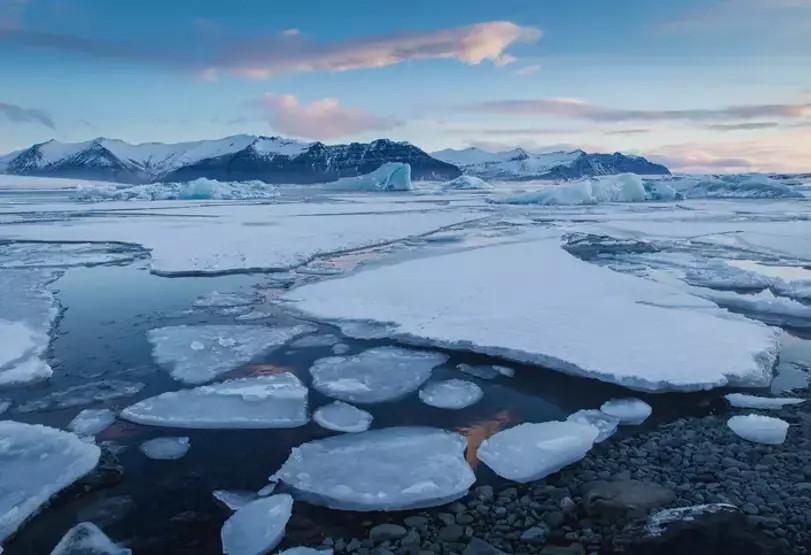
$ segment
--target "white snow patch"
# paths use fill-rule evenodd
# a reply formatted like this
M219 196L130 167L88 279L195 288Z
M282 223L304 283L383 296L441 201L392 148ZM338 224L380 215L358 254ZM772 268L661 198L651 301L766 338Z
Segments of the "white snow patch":
M132 551L117 545L100 529L95 524L88 522L82 522L70 529L63 537L51 553L51 555L130 555Z
M79 412L75 418L67 425L69 429L80 436L94 436L109 427L115 421L115 415L110 409L86 409Z
M277 546L283 537L287 523L292 513L293 500L291 496L286 494L279 494L253 501L238 509L224 524L221 531L221 539L223 547L223 553L227 555L257 555L267 553Z
M736 393L724 395L726 399L733 407L770 410L778 410L785 406L803 403L806 399L796 398L780 398L760 397L746 394Z
M174 460L182 458L188 451L190 447L189 437L165 436L151 439L143 442L140 446L140 450L150 459L165 460Z
M430 382L423 387L419 393L419 398L427 405L438 408L454 410L458 410L472 405L478 402L483 396L483 390L476 384L469 381L457 379L449 379L449 380Z
M638 425L642 423L649 417L652 412L651 406L642 400L634 398L625 398L623 399L612 399L606 402L601 406L600 411L609 416L618 419L620 425Z
M341 401L335 401L332 403L321 407L314 412L313 419L317 424L326 429L342 432L357 433L367 431L371 424L374 417L371 414Z
M730 429L736 434L744 439L757 443L776 445L782 444L785 440L789 424L782 419L752 414L748 415L740 415L731 417L727 423Z

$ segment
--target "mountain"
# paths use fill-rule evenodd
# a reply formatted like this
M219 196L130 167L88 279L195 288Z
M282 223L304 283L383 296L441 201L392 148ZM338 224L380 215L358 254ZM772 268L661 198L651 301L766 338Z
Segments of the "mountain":
M412 144L381 139L367 143L328 145L318 142L304 142L278 137L237 135L221 139L171 144L159 143L130 144L123 141L103 138L77 143L63 143L52 140L0 157L0 172L9 174L54 177L65 177L135 183L162 181L185 181L201 177L226 181L259 180L268 183L291 183L302 184L333 181L337 179L369 173L385 162L406 162L411 165L412 179L451 180L462 173L456 166L436 159Z
M670 173L666 167L649 161L642 157L619 153L609 154L601 154L587 153L581 150L540 153L533 153L520 148L494 153L472 147L460 150L447 149L431 153L435 158L457 166L465 173L485 179L518 180L545 179L572 179L589 176L606 175L630 172L645 175L666 175Z

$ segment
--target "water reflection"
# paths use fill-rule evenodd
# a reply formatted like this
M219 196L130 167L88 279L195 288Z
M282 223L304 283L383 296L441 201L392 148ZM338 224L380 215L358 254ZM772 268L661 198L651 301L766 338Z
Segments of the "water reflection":
M506 427L514 420L509 410L504 410L489 418L480 420L469 425L457 427L453 430L466 437L467 441L466 460L475 471L479 463L477 456L477 452L479 447L482 442Z

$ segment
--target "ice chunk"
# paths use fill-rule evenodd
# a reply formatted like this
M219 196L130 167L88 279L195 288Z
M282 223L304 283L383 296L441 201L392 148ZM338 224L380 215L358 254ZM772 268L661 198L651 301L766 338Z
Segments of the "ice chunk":
M265 319L273 316L273 312L264 310L253 310L243 314L236 315L235 320L240 321L253 321Z
M642 423L649 417L652 412L651 406L640 399L632 398L624 398L622 399L612 399L606 402L601 406L600 411L607 415L618 419L620 425L638 425Z
M132 551L126 548L119 547L94 524L89 522L82 522L70 529L63 537L51 553L51 555L130 555Z
M788 405L803 403L806 399L798 398L778 398L760 397L746 394L736 393L724 395L732 406L740 408L763 409L767 410L778 409Z
M594 378L642 391L690 391L722 386L765 386L770 382L778 352L778 332L764 325L744 318L732 318L713 303L661 283L624 274L577 259L562 249L558 233L534 231L520 241L396 263L333 279L305 285L286 293L282 298L313 317L340 325L345 335L353 336L354 329L343 324L369 320L385 326L389 336L404 342L473 351L550 368L574 375ZM464 280L446 278L464 274Z
M717 289L750 290L762 290L770 286L772 280L765 276L736 267L722 260L707 260L699 259L690 261L690 267L686 268L685 275L685 281L692 285Z
M332 346L332 352L336 355L342 355L347 353L351 349L350 346L344 343L339 343Z
M701 295L725 308L737 310L767 322L779 325L790 325L796 327L811 328L811 306L792 299L775 296L770 290L766 290L756 294L740 294L731 292L709 291Z
M188 451L190 447L189 437L166 436L151 439L144 442L139 446L141 450L149 459L166 460L174 460L182 458Z
M752 414L748 415L740 415L731 417L727 423L730 429L736 434L742 438L753 442L774 445L782 444L785 440L789 424L782 419Z
M315 389L328 396L349 402L372 403L396 400L417 389L430 377L432 369L446 362L448 357L442 354L422 351L417 351L396 347L380 347L367 350L357 355L346 357L335 356L317 360L310 369L313 380L312 385Z
M4 413L9 409L11 405L11 401L4 399L0 399L0 416Z
M94 436L111 425L115 419L114 413L108 409L84 409L67 425L70 430L81 436Z
M313 326L307 325L273 328L251 325L182 325L153 329L148 332L148 338L153 347L153 355L159 364L167 368L175 379L191 384L197 384L212 380L221 374L250 361L260 354L273 350L283 345L298 335L315 331Z
M483 396L483 392L479 386L472 382L458 379L451 379L447 380L427 383L420 391L419 394L420 399L426 404L437 408L457 410L470 406L478 402Z
M100 380L69 387L63 390L50 393L39 398L20 405L16 410L24 413L31 412L50 411L89 405L98 402L133 396L140 392L145 387L144 383L121 380Z
M697 516L727 510L738 512L739 510L736 506L724 503L713 503L691 506L666 509L661 510L649 516L645 528L646 534L650 536L657 536L662 534L668 527L672 523L683 521L693 521Z
M223 547L223 553L227 555L259 555L269 552L278 545L285 533L285 528L292 512L293 498L286 494L279 494L255 500L238 509L224 524L221 531L221 539Z
M589 424L595 427L599 432L595 440L595 444L601 442L614 435L620 422L618 418L609 415L600 410L592 409L586 409L575 412L567 417L567 421L585 424Z
M553 421L541 423L525 423L499 432L482 442L478 450L478 458L500 476L507 479L524 483L541 479L583 458L599 435L598 429L594 426L570 421L564 422Z
M337 509L358 511L401 510L438 506L463 497L476 479L464 456L467 441L459 434L434 428L396 427L369 431L356 434L340 435L309 442L295 448L285 463L271 479L278 479L295 489L299 497L307 501Z
M411 178L411 168L409 163L385 162L377 169L367 174L356 177L345 177L325 185L326 188L335 190L356 191L409 191L413 189Z
M441 188L445 190L490 190L494 188L491 185L482 179L471 175L462 175L454 179L443 183L442 182Z
M0 509L0 542L4 541L22 524L55 494L92 470L100 459L100 449L96 445L83 441L74 434L41 425L32 425L9 421L0 421Z
M313 420L322 427L334 431L356 433L368 430L372 422L373 418L371 414L341 401L336 401L328 405L323 406L316 410L313 415Z
M256 300L253 295L231 292L220 292L216 290L199 297L193 302L193 306L197 308L226 308L251 305Z
M301 426L307 423L307 389L295 375L288 372L226 381L190 389L164 393L141 401L124 409L121 413L121 418L141 424L171 427L212 429L287 428Z
M331 548L319 549L307 547L300 546L287 549L278 553L278 555L333 555L333 551Z
M326 334L322 335L314 335L302 337L289 344L291 348L307 348L330 347L340 342L340 338L333 334Z
M214 497L232 511L236 511L251 502L256 500L260 496L256 493L251 491L238 491L216 490L212 492Z
M493 379L499 376L511 377L515 374L512 368L496 365L474 365L463 363L457 364L457 369L462 372L483 379Z

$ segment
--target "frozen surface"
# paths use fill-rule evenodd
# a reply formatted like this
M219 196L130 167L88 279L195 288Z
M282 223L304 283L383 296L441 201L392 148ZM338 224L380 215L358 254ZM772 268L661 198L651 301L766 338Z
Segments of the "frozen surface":
M612 436L616 431L620 422L619 418L610 415L595 409L585 409L575 412L567 417L567 421L594 426L598 430L598 434L595 439L595 443L601 442Z
M124 245L96 243L9 243L0 245L0 258L3 262L4 269L49 268L63 268L79 266L93 266L103 264L117 264L129 262L140 256L144 252L139 249Z
M771 410L777 410L785 406L802 403L806 399L798 398L782 398L760 397L752 395L737 393L724 395L725 397L732 406L740 408L760 409Z
M307 389L295 375L286 372L276 374L230 380L195 388L169 392L143 400L124 409L121 413L121 418L141 424L182 428L224 429L255 428L291 428L307 424Z
M121 380L101 380L88 382L50 393L18 406L16 410L24 413L60 410L67 408L85 406L97 402L133 396L140 392L145 387L144 383Z
M188 384L197 384L212 380L218 376L250 361L260 354L272 351L299 335L315 331L314 327L307 325L273 328L264 326L242 325L182 325L153 329L148 332L148 338L153 347L153 355L157 362L169 370L173 378Z
M108 184L80 185L75 190L73 198L79 201L118 201L141 200L151 201L160 200L231 200L264 199L279 197L278 187L258 181L238 182L223 182L206 178L199 178L188 182L153 183L140 185L118 186Z
M221 292L216 290L199 297L193 302L193 306L197 308L227 308L250 305L256 301L255 295L231 292Z
M754 442L772 445L778 445L783 443L786 437L789 424L782 419L752 414L748 415L739 415L731 417L727 423L730 429L736 434L744 439Z
M335 356L317 360L310 369L313 380L311 385L318 391L328 396L348 402L369 403L392 401L400 398L416 390L431 376L432 369L446 362L448 357L442 354L423 351L417 351L396 347L380 347L367 350L359 354L347 357Z
M292 512L293 500L291 496L286 494L279 494L253 501L238 509L224 524L221 531L221 537L223 548L223 553L227 555L261 555L269 552L278 545L285 533L285 528Z
M236 511L249 503L258 499L257 493L250 491L240 491L216 490L211 493L217 500L233 511Z
M483 392L477 384L469 381L457 379L449 379L449 380L430 382L425 385L419 392L419 397L426 404L438 408L454 410L458 410L472 405L478 402L483 396Z
M75 433L81 436L94 436L111 425L115 419L114 413L108 409L85 409L78 413L78 415L68 424L68 428Z
M552 421L541 423L525 423L499 432L482 442L478 450L478 458L500 476L507 479L523 483L541 479L583 458L598 437L599 430L592 425L569 421L565 422Z
M324 334L322 335L312 335L299 338L290 344L290 347L295 348L308 348L329 347L339 343L341 338L333 334Z
M316 410L313 415L313 420L323 428L335 431L355 433L366 431L371 425L373 418L371 414L341 401L335 401Z
M561 249L559 237L527 234L527 240L403 262L293 289L282 297L313 317L340 325L345 335L353 336L356 321L385 324L384 332L398 340L480 352L618 384L637 390L658 391L702 390L725 385L764 386L770 382L778 350L776 331L758 322L731 316L713 303L668 286L584 262ZM362 384L353 381L340 383L349 388L362 389ZM333 372L330 380L342 379L341 372ZM464 281L446 276L465 276Z
M723 307L743 312L768 322L780 325L788 325L806 328L811 327L811 306L798 301L784 297L776 296L768 289L756 294L740 294L732 292L716 291L708 292L701 295Z
M618 419L620 425L638 425L642 423L649 417L652 412L651 406L640 399L632 398L625 398L623 399L612 399L606 402L601 406L600 411L609 416Z
M441 184L441 188L445 190L491 190L494 188L491 185L482 179L471 175L462 175L454 179Z
M51 555L129 555L133 552L126 548L119 547L94 524L90 522L82 522L70 529L63 537L51 553Z
M167 436L150 439L144 442L140 446L141 451L150 459L167 460L173 460L181 458L187 453L190 447L189 437Z
M411 180L411 168L408 163L386 162L377 169L367 174L355 177L345 177L325 185L327 189L346 191L411 191L413 187Z
M283 466L271 479L278 479L295 489L297 497L309 502L337 509L359 511L402 510L442 505L464 496L476 479L465 458L466 440L459 434L434 428L408 427L396 427L369 431L358 434L341 435L309 442L295 448Z
M456 366L458 370L469 375L483 379L493 379L499 376L512 377L514 374L514 370L508 367L496 365L474 365L463 363L461 363Z
M100 456L100 450L96 445L83 441L74 434L39 425L32 425L9 421L0 421L0 519L0 543L7 538L55 494L91 471L96 465Z

